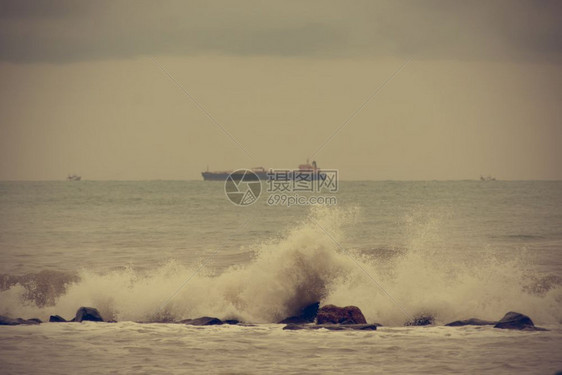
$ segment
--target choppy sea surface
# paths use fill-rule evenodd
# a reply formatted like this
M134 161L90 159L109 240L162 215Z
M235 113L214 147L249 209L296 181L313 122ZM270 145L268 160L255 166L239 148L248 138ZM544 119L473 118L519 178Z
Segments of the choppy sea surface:
M53 313L71 319L79 306L97 307L104 318L118 323L79 323L0 327L0 366L2 373L261 373L553 373L562 370L562 181L498 181L340 182L335 206L268 206L266 190L254 205L240 208L226 199L223 183L198 181L145 181L123 182L98 181L54 182L0 182L0 316L48 319ZM284 331L277 322L316 300L324 304L359 306L368 322L384 324L376 331ZM487 327L443 327L450 321L474 317L498 321L508 310L528 314L536 325L550 329L543 332L506 331ZM198 327L154 322L165 319L178 320L203 316L240 320L253 325ZM418 314L433 315L436 325L423 327L403 327L405 321Z

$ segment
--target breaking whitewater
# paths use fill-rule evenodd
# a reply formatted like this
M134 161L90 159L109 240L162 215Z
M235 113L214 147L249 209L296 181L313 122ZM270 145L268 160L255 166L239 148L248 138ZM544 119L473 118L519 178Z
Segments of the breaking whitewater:
M437 325L468 316L494 320L511 310L524 312L540 324L560 324L562 320L562 279L554 275L536 274L524 255L509 257L481 252L478 256L462 257L433 252L423 246L423 241L414 241L406 251L391 257L377 257L359 253L343 247L344 239L339 223L349 219L350 212L317 210L281 238L255 245L253 259L246 264L232 266L217 275L209 274L206 267L219 250L189 268L172 260L151 270L138 271L130 267L102 274L83 269L71 274L53 271L46 271L18 277L3 275L0 314L6 316L48 319L51 314L73 317L79 306L95 306L106 320L147 322L209 316L251 323L275 323L298 312L311 303L358 306L368 320L387 326L401 326L412 317L422 314L431 315Z
M46 323L54 314L70 321L82 306L95 308L106 322L26 324L0 328L0 359L7 373L84 373L114 372L119 373L182 373L186 371L212 373L362 373L428 373L445 372L468 373L547 373L562 369L562 360L557 350L562 344L562 285L558 275L536 272L529 255L507 256L483 250L476 256L442 252L427 246L428 229L420 232L405 250L376 256L344 247L346 239L341 224L356 219L351 211L318 209L281 236L253 245L251 260L217 272L210 266L219 249L188 267L173 259L152 269L137 270L132 266L103 273L81 268L74 273L47 271L19 276L2 275L0 315L11 318L38 319ZM371 329L339 332L326 329L284 330L283 318L298 316L316 302L322 308L328 305L358 307ZM521 312L549 331L502 330L487 326L447 327L445 323L470 318L497 321L509 311ZM201 317L212 317L229 324L218 325L207 320L188 320ZM416 321L424 326L404 326ZM25 361L30 354L36 361ZM314 322L302 326L312 328Z

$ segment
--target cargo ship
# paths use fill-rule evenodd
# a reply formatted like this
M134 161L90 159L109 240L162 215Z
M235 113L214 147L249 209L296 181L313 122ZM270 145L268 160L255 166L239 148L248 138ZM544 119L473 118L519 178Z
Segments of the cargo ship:
M245 172L245 170L234 171L233 170L227 171L211 171L207 170L207 171L202 172L202 176L205 181L225 181L229 175L233 174L233 176L240 174L241 177ZM246 181L258 180L263 180L267 179L267 171L262 167L255 167L250 170L259 178L253 178L252 174L247 176L249 177L244 180Z
M283 178L287 178L292 179L294 175L294 172L313 172L313 178L322 178L323 175L317 165L316 161L312 161L310 165L307 159L307 163L299 165L297 169L292 170L288 169L273 169L267 170L263 167L255 167L250 170L261 180L275 179L277 174L276 172L283 171L288 171L288 173L283 175ZM246 169L242 169L236 172L232 170L222 171L209 171L207 168L207 171L202 172L202 176L205 181L225 181L229 175L233 173L242 175ZM250 175L250 179L245 179L250 182L253 179L258 180L254 177Z

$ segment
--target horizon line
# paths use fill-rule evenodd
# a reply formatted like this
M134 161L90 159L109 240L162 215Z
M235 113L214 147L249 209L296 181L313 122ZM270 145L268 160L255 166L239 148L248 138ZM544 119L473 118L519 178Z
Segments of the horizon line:
M440 182L478 181L483 182L508 182L531 181L548 181L553 182L562 181L562 178L514 179L498 179L491 181L483 181L479 178L440 179L431 179L340 179L339 182L433 182L431 181ZM221 181L206 181L202 179L173 179L151 178L145 178L141 179L82 179L79 181L69 181L65 179L0 179L0 183L5 182L72 182L76 183L83 182L141 182L162 181L177 182L181 181L186 182L223 182Z

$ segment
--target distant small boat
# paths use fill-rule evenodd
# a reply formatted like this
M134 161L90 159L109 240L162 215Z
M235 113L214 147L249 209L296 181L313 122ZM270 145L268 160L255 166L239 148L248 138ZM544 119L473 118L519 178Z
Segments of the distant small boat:
M81 176L74 174L69 174L67 178L68 181L79 181L81 180Z
M496 179L495 177L488 175L490 176L482 176L481 174L480 179L482 181L495 181Z

